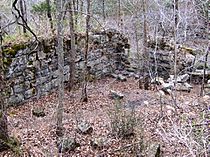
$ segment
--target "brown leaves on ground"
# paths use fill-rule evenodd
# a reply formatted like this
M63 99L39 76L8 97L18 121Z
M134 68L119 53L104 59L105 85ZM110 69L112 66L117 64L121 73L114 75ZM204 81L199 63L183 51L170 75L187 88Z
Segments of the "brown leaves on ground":
M176 155L181 156L185 154L188 150L184 143L180 142L179 145L171 143L167 143L161 135L161 129L163 126L165 130L171 130L172 121L180 123L184 116L188 118L194 119L196 123L201 123L200 114L205 108L205 104L209 105L209 99L204 100L196 96L199 92L195 90L190 93L177 92L177 103L180 108L175 108L170 95L163 96L157 91L147 91L138 89L138 82L132 78L125 82L119 82L113 79L107 78L88 84L88 103L80 103L81 89L76 90L71 93L65 92L64 109L64 116L63 123L65 130L64 137L72 137L81 145L73 151L67 152L62 156L135 156L134 149L130 149L130 146L134 146L139 141L144 140L145 146L145 150L151 145L156 142L161 145L161 150L164 156L172 156ZM57 156L58 152L56 145L56 137L55 132L57 100L57 96L54 92L53 94L43 97L37 101L32 101L20 106L11 108L8 111L9 131L11 135L17 137L21 142L22 153L26 156ZM115 101L110 99L109 96L111 90L119 91L125 95L124 102L125 104L129 102L133 103L136 109L135 113L138 117L138 121L140 125L135 128L136 136L129 139L121 139L113 137L111 133L109 114L110 109L114 109ZM93 128L92 134L82 135L77 130L77 123L84 120L89 122ZM98 138L102 138L106 139L106 143L102 148L98 149L91 146L91 141ZM42 117L37 117L32 114L32 110L38 107L44 108L46 116ZM130 109L128 105L126 109Z

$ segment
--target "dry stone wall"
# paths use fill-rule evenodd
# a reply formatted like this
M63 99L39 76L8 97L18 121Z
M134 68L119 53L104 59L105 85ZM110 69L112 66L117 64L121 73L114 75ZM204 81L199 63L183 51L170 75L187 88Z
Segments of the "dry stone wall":
M43 95L47 94L54 90L58 87L58 67L57 63L58 55L55 50L56 44L56 40L52 38L48 39L43 39L38 42L32 42L16 44L11 44L3 46L3 59L5 71L5 75L7 79L11 82L10 88L6 91L7 93L9 104L18 104L24 102L33 98L38 98ZM90 50L88 53L88 70L90 79L97 79L105 76L110 75L117 70L123 69L129 64L125 50L129 48L128 39L118 32L114 30L107 30L103 32L97 32L93 33L90 37L91 41L90 46ZM84 65L84 45L85 37L81 34L77 34L77 46L76 62L76 82L78 83L82 81L82 72ZM66 36L64 40L64 57L65 55L64 64L64 77L66 83L69 79L69 72L70 70L69 63L70 41L70 37Z
M149 54L149 58L151 70L155 75L156 77L157 75L165 79L167 79L172 75L174 74L174 59L175 61L174 54L174 45L170 44L167 41L160 39L161 40L153 41L152 40L148 42ZM186 47L179 45L177 56L177 65L176 70L177 68L177 74L180 75L187 73L192 71L193 69L195 58L196 50Z

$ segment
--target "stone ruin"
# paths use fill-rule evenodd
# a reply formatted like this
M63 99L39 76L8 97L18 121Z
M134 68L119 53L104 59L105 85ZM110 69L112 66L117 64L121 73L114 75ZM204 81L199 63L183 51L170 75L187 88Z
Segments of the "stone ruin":
M38 98L43 95L45 95L54 90L58 87L58 69L56 47L56 42L55 38L49 38L47 39L40 39L39 42L30 42L15 44L9 44L3 46L3 61L5 69L5 73L6 77L11 83L10 88L4 91L7 93L9 104L13 104L11 105L22 103L33 98ZM128 39L123 35L117 31L112 29L100 32L95 32L90 35L90 50L88 53L88 75L89 81L107 76L112 74L117 70L124 69L130 65L126 52L129 48ZM76 34L76 52L76 73L75 82L80 83L82 80L82 73L84 65L84 50L85 36L81 34ZM70 40L70 36L66 35L64 39L64 79L66 83L69 79L69 70L70 72L69 62Z
M38 98L51 92L56 90L58 86L58 71L56 47L56 38L47 38L34 42L34 41L22 43L4 45L2 50L3 56L3 61L5 69L5 76L10 83L10 87L4 91L8 98L9 104L17 104L25 102L34 98ZM111 76L123 81L128 77L134 77L138 79L141 74L139 68L140 68L138 59L130 59L128 55L130 46L127 38L119 32L115 30L109 29L109 30L97 32L93 32L90 36L90 48L88 54L88 62L87 66L88 70L88 81L92 81L98 79L108 76ZM162 40L158 40L158 42L150 41L148 42L149 56L149 62L152 78L159 76L166 80L173 74L174 68L174 56L173 54L174 50L172 45ZM181 46L179 46L177 68L178 75L189 74L192 76L196 76L200 79L202 75L195 70L195 56L196 50L195 50ZM78 85L83 81L84 55L85 35L81 34L76 34L76 58L75 62L76 64L75 81ZM69 73L70 69L69 64L69 56L71 40L70 35L65 35L64 42L64 79L66 83L69 79ZM207 70L207 78L210 74Z
M172 75L174 74L174 46L166 41L161 39L160 39L156 41L152 41L152 40L148 42L148 46L150 50L149 52L149 56L151 68L154 73L156 72L158 76L163 77L161 78L167 79ZM177 55L177 74L181 75L182 74L192 71L195 59L195 55L193 55L197 52L194 52L195 50L183 47L179 47ZM156 46L156 50L155 48Z
M177 58L177 77L178 85L177 90L179 89L182 91L189 91L187 90L193 87L186 82L189 81L192 83L197 84L201 84L203 79L205 62L205 55L199 50L194 49L180 45L178 45ZM174 45L171 43L162 38L160 39L155 40L157 41L151 40L148 42L149 56L150 67L153 78L159 78L163 79L167 82L171 83L175 80L173 80L174 70ZM206 88L207 93L209 93L208 91L209 87L210 73L210 63L207 61L205 73L205 77L204 82L207 83ZM181 79L184 78L185 82Z

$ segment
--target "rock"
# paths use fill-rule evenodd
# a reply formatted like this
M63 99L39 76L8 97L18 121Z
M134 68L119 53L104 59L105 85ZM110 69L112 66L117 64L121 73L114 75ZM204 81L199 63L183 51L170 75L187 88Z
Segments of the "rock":
M147 155L149 156L147 157L161 157L162 155L161 156L162 153L160 149L160 144L157 144L155 143L149 146L149 150Z
M20 103L24 101L24 97L23 94L16 94L11 96L10 96L9 100L9 104L14 104L12 105Z
M191 65L194 61L195 60L195 56L191 54L186 54L185 63L189 65Z
M165 92L163 90L159 90L158 92L159 96L162 96L160 97L165 96Z
M39 77L36 79L37 85L43 84L49 81L50 77Z
M71 68L67 65L68 66L64 66L64 75L69 73L70 69Z
M91 124L85 121L82 122L80 122L77 127L78 127L78 131L83 134L91 134L93 131L93 127L90 125Z
M169 95L173 92L172 91L171 89L167 89L164 88L160 90L164 92L164 94Z
M185 82L184 85L185 86L190 89L192 89L194 87L189 84L190 83Z
M116 91L111 90L109 96L111 99L123 99L124 98L124 94L121 93Z
M145 105L149 105L149 102L147 101L143 101L144 106Z
M115 74L111 74L111 77L116 78L119 76Z
M134 68L130 67L126 70L129 72L135 72L136 70Z
M44 117L46 115L44 111L44 108L40 107L36 107L36 108L32 110L32 114L37 117Z
M94 149L101 149L105 147L105 145L106 147L108 142L106 138L102 138L100 137L98 138L91 139L90 144Z
M152 79L151 82L152 84L156 84L159 85L164 84L164 79L160 77L156 77Z
M188 81L189 77L190 77L189 74L185 74L177 77L177 82L179 82L183 83L187 81Z
M191 75L192 82L198 84L200 84L201 83L203 79L203 75L204 73L203 69L201 70L197 69L193 72L188 73ZM210 77L210 70L206 70L205 75L206 73L205 78L205 83L207 83L207 82Z
M139 75L135 74L134 73L134 78L137 79L141 78L140 77Z
M188 84L184 85L186 84L181 83L177 83L176 85L176 89L177 91L181 91L190 92L191 90L191 86Z
M120 73L117 77L117 80L125 82L123 81L127 81L127 78L121 74Z
M130 72L128 76L129 77L134 77L135 73L134 72Z
M35 88L33 88L28 90L27 90L24 95L26 99L28 99L32 97L36 94L36 92Z
M19 93L24 91L24 84L22 83L23 84L15 85L13 88L13 89L15 93Z
M57 144L58 146L59 153L63 153L68 151L72 151L76 149L76 148L80 146L80 144L76 142L77 141L73 138L66 138L64 139Z
M187 82L190 77L189 74L185 74L177 76L177 81L178 83L182 83ZM170 78L166 81L171 82L175 82L174 75L170 75Z
M162 89L173 89L174 88L174 84L171 82L167 83L162 83Z

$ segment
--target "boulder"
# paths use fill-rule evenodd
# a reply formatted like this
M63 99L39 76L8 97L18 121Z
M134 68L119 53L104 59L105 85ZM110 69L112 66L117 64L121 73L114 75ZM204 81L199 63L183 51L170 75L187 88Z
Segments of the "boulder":
M117 91L111 90L109 96L111 99L123 99L124 98L124 94L121 93Z
M190 74L183 74L185 75L181 75L177 77L177 82L181 82L182 83L187 82L190 76L188 75Z
M149 156L147 157L161 157L162 155L161 156L162 152L160 146L160 144L154 143L155 144L151 144L149 147L149 150L147 155Z
M40 107L37 107L32 110L32 114L37 117L42 117L46 116L45 111L44 113L44 108Z
M72 151L76 149L76 148L80 146L80 144L74 139L76 138L66 138L58 142L57 146L58 144L58 147L59 153L63 153L68 151Z
M117 80L122 81L122 82L127 81L127 78L121 74L120 73L117 77Z
M107 146L108 140L106 138L101 137L97 138L91 139L90 144L92 147L92 148L97 149L101 149Z
M178 75L177 78L177 82L180 83L184 83L188 81L190 77L189 74L184 74L182 75ZM170 78L166 81L171 82L175 82L175 80L174 75L170 75Z
M78 127L78 132L82 134L91 134L93 131L93 127L90 125L91 124L85 121L82 122L80 122L77 127Z
M152 79L151 82L152 84L156 84L159 85L164 84L164 79L160 77L156 77Z
M190 92L192 87L190 86L192 85L190 85L186 83L187 84L181 83L177 83L176 85L176 89L177 91L181 91Z
M202 70L197 69L194 71L189 73L191 76L192 82L198 84L200 84L202 82L203 78L204 71ZM205 82L207 82L210 77L210 70L206 70L205 75L206 73L205 78Z

